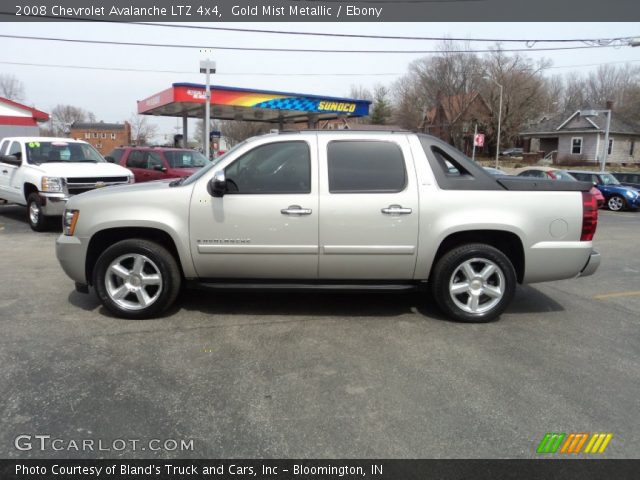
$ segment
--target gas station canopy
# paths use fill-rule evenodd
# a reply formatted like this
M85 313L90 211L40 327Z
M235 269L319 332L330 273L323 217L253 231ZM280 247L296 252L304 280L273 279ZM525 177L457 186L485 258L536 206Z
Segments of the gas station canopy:
M311 127L321 120L327 120L343 117L359 117L368 115L371 101L334 97L327 97L315 95L239 88L211 85L211 117L215 119L265 122L279 124L281 128L286 123L307 122ZM203 118L203 107L205 103L205 85L188 83L174 83L170 88L138 102L138 113L143 114L186 118Z

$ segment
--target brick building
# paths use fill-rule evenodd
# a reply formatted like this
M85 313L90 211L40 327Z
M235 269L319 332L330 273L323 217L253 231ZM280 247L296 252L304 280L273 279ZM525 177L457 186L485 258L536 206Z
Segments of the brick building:
M101 154L106 155L114 148L123 145L131 145L131 127L129 123L125 121L124 123L106 123L102 122L88 123L74 122L70 128L70 137L88 142L96 148Z

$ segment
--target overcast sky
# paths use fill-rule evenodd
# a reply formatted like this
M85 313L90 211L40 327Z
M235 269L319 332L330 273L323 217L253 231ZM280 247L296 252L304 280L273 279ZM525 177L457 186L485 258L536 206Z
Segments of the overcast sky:
M222 85L336 96L348 96L351 84L372 88L376 83L390 84L406 72L408 64L423 54L369 54L245 52L218 50L204 54L197 49L184 49L78 44L0 38L0 72L14 74L24 83L27 103L48 112L57 104L72 104L94 112L99 120L107 122L123 122L136 110L136 102L169 87L174 82L204 82L204 75L197 73L200 60L208 57L217 61L218 72L211 83ZM437 42L333 38L189 30L124 24L82 23L0 23L2 34L49 36L84 39L204 45L345 49L433 49ZM267 23L255 24L225 23L225 27L392 35L445 36L471 38L594 38L640 36L640 23L325 23ZM547 74L592 71L596 66L579 66L615 62L640 62L640 48L622 47L548 52L527 52L531 58L549 58L555 66ZM181 71L194 73L154 73L103 71L10 65L2 62L14 62ZM160 125L160 134L174 134L177 120L152 118ZM295 76L300 73L360 73L365 75ZM527 48L522 44L510 44L503 48ZM472 48L479 49L491 44L473 43Z

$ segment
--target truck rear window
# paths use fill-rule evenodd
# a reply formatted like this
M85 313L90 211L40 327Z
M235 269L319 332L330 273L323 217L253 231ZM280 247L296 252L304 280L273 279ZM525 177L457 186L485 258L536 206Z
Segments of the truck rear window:
M333 141L329 143L327 149L329 184L329 193L392 193L404 190L406 183L406 173L403 155L399 146L395 143L383 141L363 141L349 140L347 141Z

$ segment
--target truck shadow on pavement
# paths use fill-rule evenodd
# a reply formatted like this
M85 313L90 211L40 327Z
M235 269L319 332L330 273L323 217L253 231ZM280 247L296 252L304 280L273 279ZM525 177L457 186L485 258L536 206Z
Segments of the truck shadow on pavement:
M196 312L209 315L238 315L331 317L393 317L408 314L418 314L433 320L452 321L441 314L428 292L340 292L297 292L292 296L291 292L275 291L228 291L214 292L199 290L184 290L176 302L160 319ZM545 294L530 286L518 286L514 300L505 314L530 314L563 311L563 306ZM102 306L94 293L87 295L72 291L67 298L71 304L86 311L97 311L100 315L116 318Z

